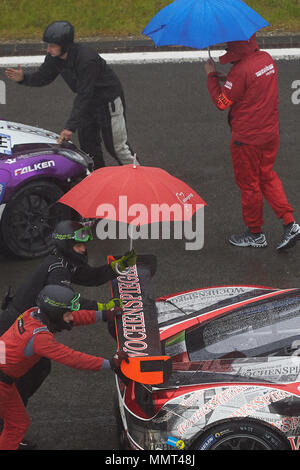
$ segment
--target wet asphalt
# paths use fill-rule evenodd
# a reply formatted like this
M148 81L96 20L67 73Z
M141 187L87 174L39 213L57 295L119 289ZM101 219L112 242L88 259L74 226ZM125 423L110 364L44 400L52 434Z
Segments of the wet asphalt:
M205 238L202 250L186 250L184 240L137 240L134 245L138 253L151 253L157 256L158 268L153 280L154 292L158 296L201 287L240 284L272 286L284 288L300 286L299 242L297 246L283 253L276 252L275 247L282 234L282 224L276 218L269 206L265 205L265 231L269 244L266 249L236 248L228 244L228 236L244 229L241 213L239 190L234 181L229 150L230 136L226 114L217 110L209 100L203 63L174 64L115 65L114 69L122 81L126 96L129 139L143 165L159 166L187 183L200 194L207 204L204 218ZM28 410L32 421L28 437L38 441L38 449L59 450L110 450L118 448L117 429L113 413L114 375L108 371L98 373L73 370L53 362L51 374L29 403ZM59 132L63 129L72 105L73 95L60 78L45 88L29 88L6 82L6 105L0 105L0 118L32 125ZM300 167L299 161L300 149L299 133L300 121L300 105L292 104L292 83L300 78L298 61L279 61L280 117L280 147L275 168L282 180L290 203L295 207L295 218L300 221L300 199L299 195ZM115 351L115 344L102 323L94 326L75 328L69 333L62 333L56 338L74 349L109 358ZM39 260L26 261L10 258L1 253L0 258L0 296L9 284L17 286L27 274L39 264ZM91 243L89 255L91 265L105 264L107 254L126 252L130 243L125 240L96 240ZM111 298L109 285L92 288L77 287L82 294L102 301ZM106 154L107 165L116 163ZM6 80L3 69L0 69L0 80Z

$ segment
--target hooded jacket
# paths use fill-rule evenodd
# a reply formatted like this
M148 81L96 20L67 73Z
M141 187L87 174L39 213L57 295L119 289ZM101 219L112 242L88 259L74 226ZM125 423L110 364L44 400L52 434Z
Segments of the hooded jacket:
M91 47L85 44L73 43L68 49L68 55L66 60L47 54L44 61L38 69L38 70L32 73L24 72L24 80L18 84L35 87L46 86L55 80L60 74L69 87L76 95L73 103L73 107L69 118L65 125L65 129L68 129L74 132L78 128L82 127L86 121L90 119L90 115L96 114L99 120L104 124L106 117L104 104L113 101L119 96L123 96L123 92L121 84L118 78L112 69L107 65L105 60Z
M279 133L278 102L278 85L277 68L271 56L267 53L260 50L254 34L249 41L236 41L228 43L227 53L219 58L221 64L234 63L229 72L225 83L222 87L217 76L214 72L208 74L208 89L212 100L220 110L230 109L229 114L229 122L232 132L233 140L247 144L262 145L276 138Z
M74 264L59 254L51 254L46 257L38 268L29 275L19 287L5 310L0 313L0 336L11 326L19 315L26 310L36 305L36 300L39 293L44 286L51 284L69 286L73 283L85 286L99 286L117 277L109 264L97 267L94 267L87 264L77 265ZM86 298L81 296L80 301L81 308L88 310L97 310L97 301Z

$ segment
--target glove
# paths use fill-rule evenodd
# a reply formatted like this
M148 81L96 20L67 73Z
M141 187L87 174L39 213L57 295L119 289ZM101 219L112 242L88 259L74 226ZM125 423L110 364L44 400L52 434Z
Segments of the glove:
M118 266L119 271L123 272L127 267L131 267L135 265L137 260L137 256L134 249L131 250L131 251L123 256L119 259L112 261L110 264L113 270L116 272L116 263Z
M121 308L122 310L123 306L123 303L121 299L119 298L114 298L107 302L108 303L103 303L97 302L97 310L100 311L104 311L113 309L117 307Z
M106 322L110 322L114 321L116 317L121 317L123 312L123 310L119 307L115 307L115 308L108 310L104 310L102 316L102 321Z
M127 364L129 362L129 358L127 353L123 351L117 351L117 352L114 356L110 361L110 365L112 370L117 371L119 368L120 370L121 363L124 359Z

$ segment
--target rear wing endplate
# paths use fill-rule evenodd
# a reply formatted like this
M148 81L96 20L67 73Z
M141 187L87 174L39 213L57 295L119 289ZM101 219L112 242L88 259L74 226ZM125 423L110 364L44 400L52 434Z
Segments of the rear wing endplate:
M129 357L129 363L123 361L121 365L121 371L128 378L137 382L154 385L162 383L166 381L170 375L172 370L172 360L167 356L162 355L158 322L158 317L152 283L152 276L155 271L156 258L151 255L139 255L137 264L111 281L112 296L120 298L123 303L123 316L115 319L115 330L118 349L126 352ZM110 256L108 262L118 258Z

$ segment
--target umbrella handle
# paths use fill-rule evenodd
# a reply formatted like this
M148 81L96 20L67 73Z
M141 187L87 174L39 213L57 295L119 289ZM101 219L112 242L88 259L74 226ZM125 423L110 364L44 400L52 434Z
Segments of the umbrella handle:
M125 275L129 272L130 268L124 269L126 270L120 271L118 268L118 263L116 263L115 266L115 271L120 275ZM133 240L132 236L133 232L133 227L134 226L130 225L130 231L129 235L130 241L130 251L132 251L133 247Z
M115 270L117 274L122 275L126 275L129 271L130 268L124 269L126 270L120 271L118 268L118 263L116 263L114 267Z
M210 60L212 58L211 55L210 47L208 47L208 52Z
M137 167L137 163L136 152L134 155L133 168L136 168Z

